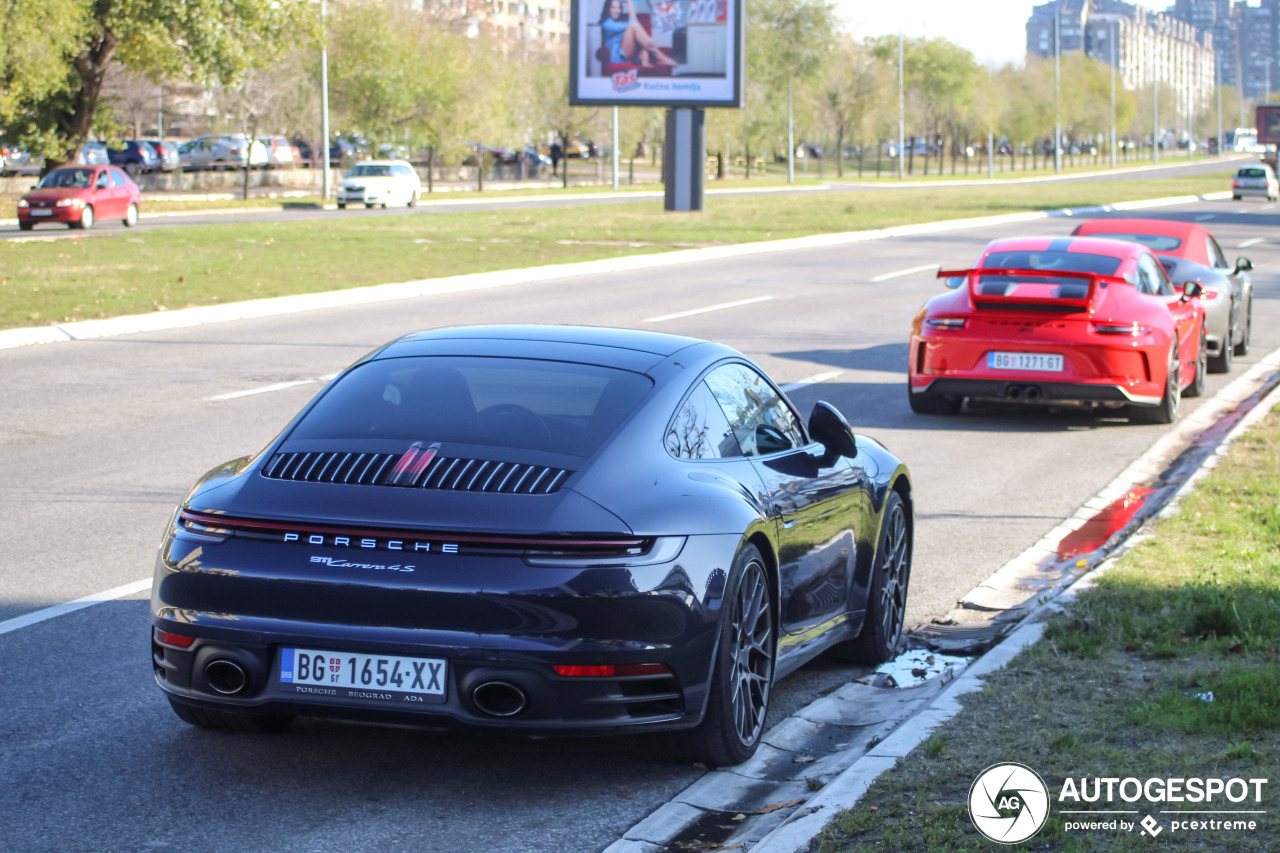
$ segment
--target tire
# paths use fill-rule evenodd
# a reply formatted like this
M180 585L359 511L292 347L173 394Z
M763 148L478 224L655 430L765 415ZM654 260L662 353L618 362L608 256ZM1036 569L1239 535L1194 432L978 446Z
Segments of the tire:
M1199 397L1203 395L1205 388L1205 376L1207 372L1207 347L1205 334L1202 326L1198 356L1195 365L1195 374L1192 381L1183 392L1184 397Z
M127 210L123 223L125 227L132 227L136 225L138 220L138 209L136 204L130 203Z
M1170 424L1176 419L1181 397L1178 375L1180 363L1176 343L1171 352L1170 366L1167 371L1165 389L1160 403L1155 407L1136 406L1131 409L1131 420L1141 423L1154 424Z
M863 664L876 665L886 662L896 655L902 640L911 565L913 533L904 503L896 492L891 491L886 499L880 536L874 557L865 619L859 636L836 647L837 654L844 659Z
M407 205L408 208L416 208L418 201L418 194L416 191L411 193Z
M375 207L375 203L366 203L365 205L366 209L371 209Z
M908 399L911 410L917 414L938 415L954 415L959 413L963 404L963 397L934 394L914 394L908 384Z
M669 735L669 746L677 759L717 766L737 765L749 759L756 751L763 735L773 677L777 645L770 583L760 552L753 545L745 545L736 557L730 577L737 580L725 598L705 717L697 727Z
M125 172L132 178L135 178L142 171L140 163L136 161L128 161L124 167Z
M281 732L291 724L294 718L290 715L265 715L213 710L193 706L168 697L172 710L182 721L199 728L220 731L259 734L272 734Z
M77 222L68 223L71 228L81 230L88 230L92 228L95 220L93 208L91 205L86 205L82 213L81 219Z
M347 207L345 203L337 203L337 205L336 205L339 210L343 210Z
M1237 195L1233 195L1232 198L1235 201L1239 201L1241 200L1241 196Z
M25 231L30 231L34 228L34 223L29 221L25 222L20 221L19 226L20 230Z
M1234 343L1234 354L1237 356L1243 356L1248 355L1251 347L1252 303L1251 294L1246 309L1246 313L1242 338Z

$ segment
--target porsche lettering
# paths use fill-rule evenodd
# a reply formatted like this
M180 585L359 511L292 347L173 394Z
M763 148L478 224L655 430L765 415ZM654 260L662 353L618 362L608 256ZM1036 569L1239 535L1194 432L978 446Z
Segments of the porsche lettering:
M455 543L448 543L400 539L357 537L335 535L309 534L287 532L282 535L282 541L286 543L294 542L303 544L336 547L399 551L407 551L415 553L438 553L455 554L459 553L459 546Z

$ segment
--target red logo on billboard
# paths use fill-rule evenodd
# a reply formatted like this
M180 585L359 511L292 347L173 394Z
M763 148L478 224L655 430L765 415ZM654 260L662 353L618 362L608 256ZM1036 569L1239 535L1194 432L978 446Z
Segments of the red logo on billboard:
M640 85L638 81L638 69L632 69L616 73L612 76L612 80L615 91L621 92L630 90L636 88Z

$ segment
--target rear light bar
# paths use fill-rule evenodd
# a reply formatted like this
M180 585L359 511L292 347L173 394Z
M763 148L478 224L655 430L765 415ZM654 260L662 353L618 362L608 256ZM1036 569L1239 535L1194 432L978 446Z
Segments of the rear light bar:
M1119 324L1093 323L1093 329L1096 333L1110 335L1122 335L1138 337L1146 335L1150 333L1151 329L1135 322L1127 324Z
M964 329L967 324L967 319L963 318L947 318L928 318L923 321L926 328L938 330L957 330Z
M624 665L553 665L553 669L558 675L568 677L601 677L606 678L644 676L664 676L672 674L670 668L663 664L628 664Z
M153 630L156 641L165 644L185 648L190 647L193 643L195 638L193 637L167 632L157 628Z

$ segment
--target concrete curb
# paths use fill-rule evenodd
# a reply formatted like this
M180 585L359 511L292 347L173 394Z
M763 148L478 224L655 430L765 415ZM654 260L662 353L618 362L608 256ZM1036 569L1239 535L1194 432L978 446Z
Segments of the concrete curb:
M993 225L1020 223L1114 211L1130 211L1229 198L1229 192L1187 196L1052 211L1009 214L781 240L613 258L603 260L473 274L241 302L95 320L80 321L51 326L0 330L0 349L157 331L338 307L510 286L570 276L596 275L685 264L766 253L842 246L894 237L939 233Z
M852 808L881 774L890 770L937 729L963 711L959 697L982 689L982 677L1005 667L1016 656L1041 638L1047 617L1059 613L1082 592L1095 586L1098 578L1115 566L1123 555L1150 534L1140 531L1118 546L1101 564L1062 590L1059 595L1035 608L1002 642L970 665L929 706L897 729L892 736L857 761L781 825L750 849L753 853L800 853L809 849L812 842L838 812ZM1209 475L1237 440L1280 403L1280 387L1273 389L1224 436L1206 460L1184 482L1156 517L1162 518L1179 513L1181 500ZM1280 350L1276 350L1224 389L1210 402L1220 415L1252 395L1240 393L1264 374L1280 369ZM1132 473L1143 470L1146 457L1158 458L1169 447L1172 434L1166 435L1101 493L1105 494L1132 482ZM1191 422L1205 420L1194 416L1179 426L1201 430L1205 425Z

